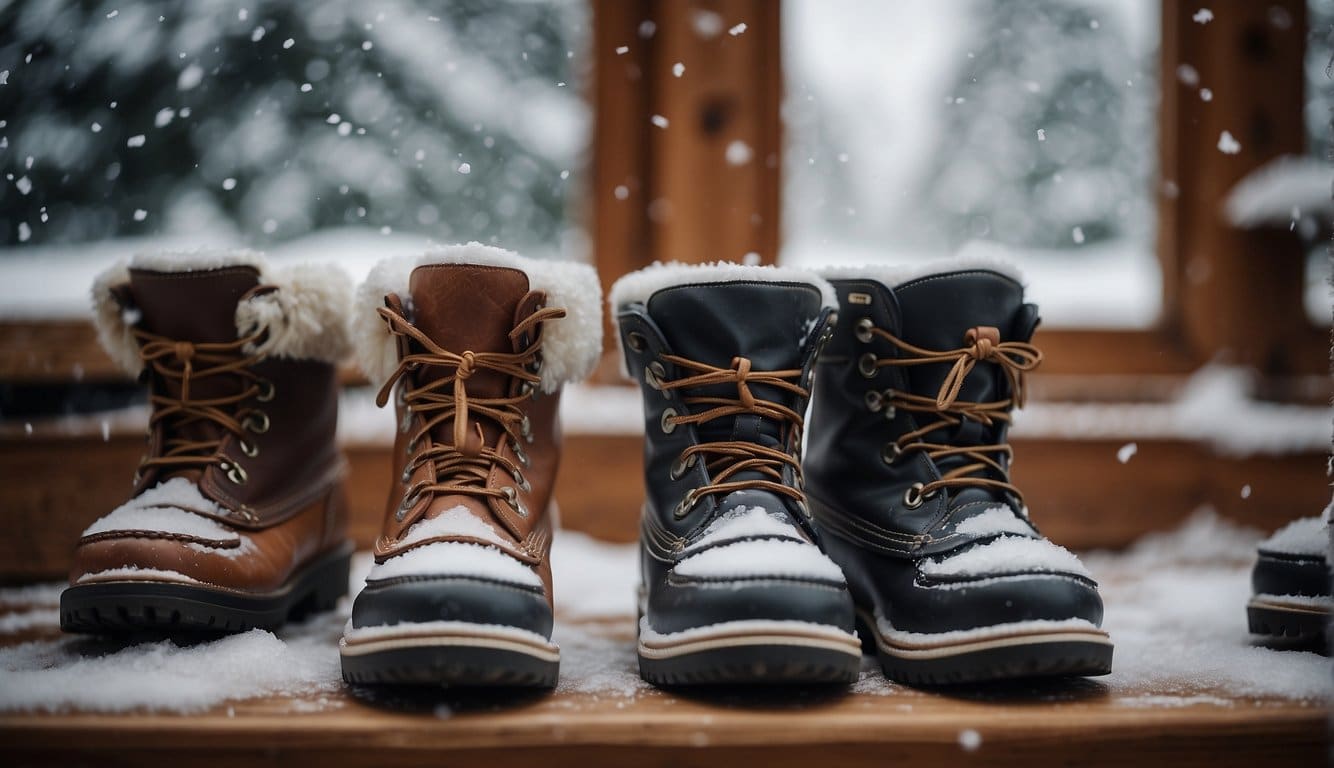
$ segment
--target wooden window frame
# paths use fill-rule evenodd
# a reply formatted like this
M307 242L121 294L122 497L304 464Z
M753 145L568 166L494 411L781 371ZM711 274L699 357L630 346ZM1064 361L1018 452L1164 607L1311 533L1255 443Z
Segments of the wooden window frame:
M1161 14L1158 221L1157 251L1164 279L1159 322L1144 330L1041 329L1037 341L1046 350L1043 378L1118 376L1123 398L1154 397L1153 375L1180 377L1211 361L1251 366L1270 382L1269 394L1283 394L1283 380L1328 373L1328 333L1313 326L1303 311L1304 253L1296 236L1285 230L1241 231L1230 226L1221 215L1222 202L1235 182L1279 155L1303 153L1303 65L1307 12L1304 0L1230 4L1207 25L1193 21L1199 3L1163 0ZM780 247L782 131L781 4L764 0L594 0L595 118L592 178L595 257L605 288L619 276L657 260L701 262L756 253L765 264L776 261ZM727 27L744 20L745 34L702 37L691 26L697 12L716 13ZM1186 62L1195 68L1203 83L1224 83L1209 103L1177 79L1177 67ZM756 160L733 167L723 159L728 143L745 140ZM1226 155L1215 146L1224 129L1241 141L1241 152ZM1271 22L1272 7L1286 12L1292 23L1284 30ZM684 62L689 76L677 79L670 70L675 62ZM653 115L668 117L670 131L654 126ZM1097 392L1096 383L1057 390ZM605 362L603 381L612 382L615 365ZM655 25L652 36L640 35L645 19ZM617 198L616 187L628 188L629 197Z

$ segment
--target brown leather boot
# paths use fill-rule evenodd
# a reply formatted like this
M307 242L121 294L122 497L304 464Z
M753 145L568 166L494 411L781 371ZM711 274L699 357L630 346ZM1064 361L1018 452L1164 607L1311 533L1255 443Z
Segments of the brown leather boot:
M99 336L110 354L151 388L148 444L128 501L87 528L77 546L69 587L61 597L61 628L71 632L121 632L145 629L227 632L276 627L295 613L330 608L347 589L351 544L346 538L346 503L342 481L344 463L335 444L338 391L335 364L350 348L346 316L351 299L350 282L341 271L309 267L269 270L258 255L245 253L138 257L101 275L93 288Z
M385 262L375 268L359 293L357 350L368 375L380 388L379 405L394 397L398 430L384 526L374 549L375 561L341 644L343 676L348 682L553 687L559 670L559 650L550 640L553 621L549 554L554 520L548 511L560 453L558 410L561 384L587 376L601 351L600 287L592 268L574 263L532 260L495 248L473 244L448 248L417 260Z

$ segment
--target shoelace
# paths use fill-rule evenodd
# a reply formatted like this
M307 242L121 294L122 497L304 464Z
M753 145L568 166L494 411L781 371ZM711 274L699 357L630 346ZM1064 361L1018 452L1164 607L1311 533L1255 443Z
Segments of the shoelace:
M782 404L757 398L749 388L753 384L776 387L805 398L808 390L788 380L801 378L802 370L754 371L748 358L734 357L729 368L721 368L665 353L661 359L694 374L678 379L659 382L662 390L666 391L731 384L737 386L737 397L689 396L681 398L684 404L714 406L698 413L678 415L673 408L665 411L662 428L669 431L679 425L700 424L720 418L739 415L754 414L786 424L799 436L804 425L803 415ZM800 478L800 460L785 451L745 441L717 441L691 445L681 453L672 473L676 477L703 455L711 481L690 491L677 508L675 515L680 518L704 496L747 489L764 490L790 497L804 506L806 499L802 491L782 482L782 468L789 465ZM744 471L755 471L773 479L729 480Z
M542 323L566 316L565 309L544 307L517 324L508 336L513 343L537 326L537 335L525 350L517 353L463 351L459 354L442 348L397 312L381 307L377 311L395 336L410 338L427 351L404 355L377 395L377 405L383 407L398 380L420 366L436 366L454 370L452 374L403 391L403 401L408 412L429 416L408 440L409 453L437 425L453 418L452 444L435 444L413 456L404 469L405 478L429 462L433 468L432 480L415 483L407 492L396 516L400 522L421 497L430 494L451 494L502 499L521 516L527 514L512 487L490 488L486 485L493 466L499 464L511 474L520 487L529 487L520 466L485 443L479 417L484 417L498 424L509 438L516 455L523 457L519 439L528 437L528 419L519 406L542 379L534 364L543 341ZM466 381L480 368L493 371L526 383L528 389L510 397L484 398L468 396Z
M998 328L985 326L974 327L965 333L964 347L942 351L930 350L915 346L878 327L862 325L870 334L887 340L908 356L873 361L876 369L887 366L909 366L944 363L952 363L935 399L890 389L881 395L888 406L912 412L937 414L940 419L902 435L892 443L893 460L910 451L924 451L933 461L951 456L966 456L971 462L946 472L937 480L912 486L905 498L911 508L917 506L940 489L950 487L979 487L997 489L1014 495L1023 504L1023 493L1010 482L975 475L990 469L1007 478L1007 471L992 454L1010 458L1014 454L1008 442L961 447L918 440L935 430L959 425L966 419L990 426L997 422L1011 422L1013 407L1022 407L1026 397L1023 375L1041 363L1042 352L1027 342L1000 342ZM1011 397L999 401L983 402L959 401L958 396L966 378L979 362L990 362L999 366L1009 381Z
M214 424L227 433L242 437L239 448L248 456L255 456L259 449L244 438L245 433L261 434L269 429L269 417L257 407L239 411L234 407L253 397L263 403L273 398L273 384L250 369L261 358L245 352L246 347L263 336L262 332L232 342L202 343L175 340L135 328L132 332L140 343L139 356L161 379L179 383L179 397L157 392L151 394L150 430L161 425L165 438L158 455L146 457L139 464L139 473L152 468L177 469L217 465L238 485L247 481L245 470L220 454L223 436L214 439L192 440L181 436L189 425L201 422ZM245 380L246 385L236 393L209 398L192 398L192 383L223 375L235 375Z

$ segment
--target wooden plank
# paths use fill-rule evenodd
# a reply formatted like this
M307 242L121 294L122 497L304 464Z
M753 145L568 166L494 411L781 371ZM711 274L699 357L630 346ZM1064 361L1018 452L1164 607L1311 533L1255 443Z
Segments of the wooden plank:
M1076 549L1124 547L1148 531L1172 529L1199 507L1209 504L1224 515L1263 530L1272 530L1292 519L1317 513L1328 500L1323 453L1237 458L1218 456L1207 445L1171 440L1139 440L1137 456L1124 465L1115 459L1123 440L1016 439L1015 481L1024 488L1036 521L1053 540ZM73 544L82 528L123 501L142 448L142 436L119 429L103 440L100 434L0 438L0 477L24 479L0 484L0 503L8 533L0 539L0 581L61 577L67 569ZM568 435L556 489L563 526L611 541L635 541L642 495L642 438L631 435ZM390 473L388 446L353 445L347 449L353 537L364 549L378 536ZM70 456L78 456L78 483L70 483ZM1242 485L1250 485L1250 496L1242 498Z
M1197 692L1215 704L1146 708L1121 701L1151 692L1111 688L1095 678L962 690L922 691L895 685L870 694L840 689L791 689L604 692L564 690L550 693L425 690L380 692L346 688L303 695L239 701L196 715L0 714L0 739L10 765L66 765L84 763L127 765L176 763L211 765L296 763L341 766L491 765L726 766L754 764L808 768L811 764L916 766L1074 764L1091 766L1139 763L1204 766L1315 765L1326 749L1324 706L1207 689ZM591 629L628 644L634 641L629 617ZM633 674L629 655L606 660L617 673ZM980 741L971 752L960 744L964 729L976 731Z

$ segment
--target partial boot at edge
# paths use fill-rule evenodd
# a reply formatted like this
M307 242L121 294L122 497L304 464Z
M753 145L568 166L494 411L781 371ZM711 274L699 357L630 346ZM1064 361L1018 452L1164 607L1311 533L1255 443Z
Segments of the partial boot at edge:
M1330 547L1330 506L1321 515L1292 521L1258 545L1256 563L1252 572L1252 596L1246 606L1250 633L1276 638L1283 638L1303 644L1323 645L1334 608L1334 600L1331 596Z

